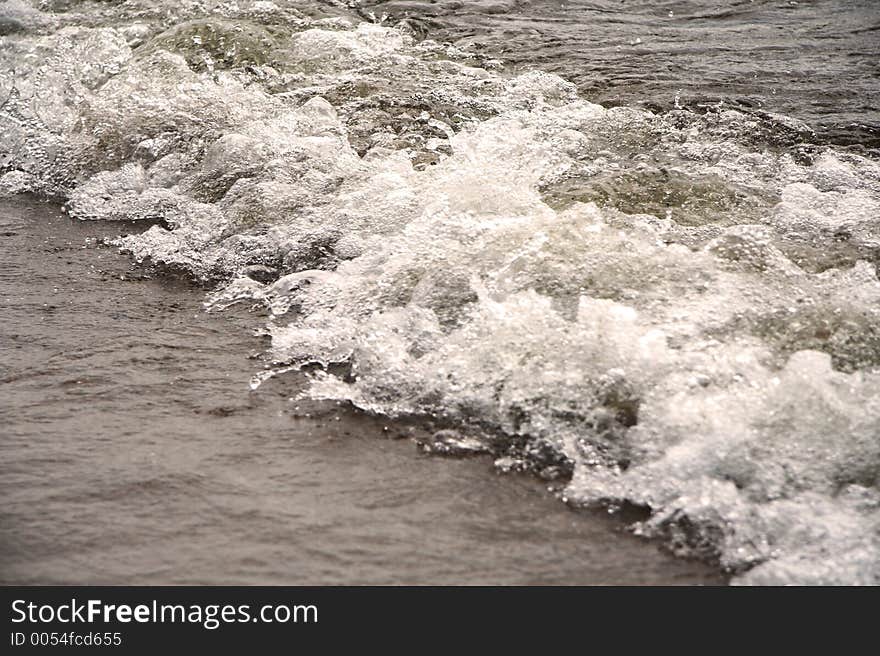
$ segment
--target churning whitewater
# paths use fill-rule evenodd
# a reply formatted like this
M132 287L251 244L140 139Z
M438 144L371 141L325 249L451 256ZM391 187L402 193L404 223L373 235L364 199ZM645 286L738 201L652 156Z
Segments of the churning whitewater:
M436 435L436 450L490 452L501 470L526 470L568 482L562 495L568 504L645 507L652 514L634 530L664 540L678 552L719 562L739 583L880 584L880 163L869 154L811 143L811 128L793 118L714 107L700 113L679 106L664 112L591 104L564 78L536 70L515 75L489 56L415 36L407 23L363 22L321 3L175 3L173 14L148 2L86 3L56 13L13 0L4 9L0 103L0 194L34 193L66 199L69 214L81 220L146 220L156 224L141 235L118 238L117 245L136 258L190 274L211 286L207 307L218 312L233 303L266 304L274 370L255 373L254 384L292 368L313 371L309 397L346 401L375 414L434 418L449 427Z

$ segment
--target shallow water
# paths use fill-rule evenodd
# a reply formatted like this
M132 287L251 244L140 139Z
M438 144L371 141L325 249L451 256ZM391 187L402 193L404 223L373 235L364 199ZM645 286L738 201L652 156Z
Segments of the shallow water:
M125 227L72 221L54 206L25 201L0 203L0 345L3 355L0 370L0 461L0 582L33 584L430 584L669 584L718 583L722 579L708 566L680 561L620 529L620 523L598 514L575 513L553 499L544 486L529 477L496 475L486 459L444 459L423 455L404 426L366 417L330 403L290 402L291 386L268 385L249 393L247 383L255 367L253 331L259 319L247 312L207 315L201 310L202 292L184 281L147 274L98 241Z
M429 428L429 451L485 453L499 471L524 471L549 481L572 507L641 510L636 532L661 539L679 554L718 563L740 583L877 583L880 579L880 165L876 150L876 48L871 3L735 3L721 13L703 3L652 4L650 11L603 4L481 3L463 13L457 3L376 7L394 15L370 17L368 8L330 2L160 3L140 0L119 4L64 1L34 7L15 0L2 45L0 194L35 193L64 199L70 216L91 222L140 222L149 229L113 241L138 261L183 273L205 284L207 309L219 316L256 304L266 312L250 387L281 390L301 403L331 401ZM401 11L424 18L399 22Z

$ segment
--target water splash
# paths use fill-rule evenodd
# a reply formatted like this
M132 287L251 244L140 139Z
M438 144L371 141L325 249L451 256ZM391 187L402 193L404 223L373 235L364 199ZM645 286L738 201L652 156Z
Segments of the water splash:
M170 29L162 20L100 14L74 27L70 16L41 14L5 43L0 191L63 194L73 217L96 220L138 219L157 223L141 235L117 240L134 257L177 268L216 285L207 303L215 311L238 301L267 305L275 368L257 375L254 384L291 368L318 365L308 396L347 401L376 414L430 416L458 428L436 440L438 450L491 451L502 469L513 463L568 481L563 495L570 504L644 505L653 512L636 530L663 538L679 552L717 560L745 583L877 583L880 579L880 286L876 269L880 256L880 167L875 160L829 148L802 148L809 131L781 117L768 122L730 109L697 114L678 108L659 114L632 108L606 108L581 100L572 84L546 72L506 75L478 65L473 55L427 41L417 43L401 28L319 19L264 3L242 3L236 13L178 15L195 21ZM760 130L779 136L774 147L754 138Z

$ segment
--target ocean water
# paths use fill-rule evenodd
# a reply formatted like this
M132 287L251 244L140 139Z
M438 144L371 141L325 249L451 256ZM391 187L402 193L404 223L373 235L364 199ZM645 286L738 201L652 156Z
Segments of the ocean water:
M489 454L499 471L525 471L551 481L563 503L641 514L633 530L730 571L736 583L877 584L880 580L880 178L878 151L878 10L872 2L446 3L227 2L11 2L3 4L0 99L0 194L34 193L63 200L76 220L144 221L153 227L115 240L115 246L151 267L183 273L208 287L204 307L213 314L263 306L270 368L254 367L253 389L308 377L299 399L341 402L380 417L429 422L439 428L424 444L428 452Z
M626 531L608 513L567 508L548 493L547 484L527 475L493 476L491 457L437 458L419 447L432 437L421 425L403 425L332 403L296 399L306 377L279 377L250 393L247 379L262 362L253 331L265 319L245 308L210 314L201 310L205 291L177 277L154 275L102 243L120 232L137 233L144 225L73 221L54 204L23 197L0 202L0 418L0 584L264 584L719 584L725 578L706 564L678 559Z

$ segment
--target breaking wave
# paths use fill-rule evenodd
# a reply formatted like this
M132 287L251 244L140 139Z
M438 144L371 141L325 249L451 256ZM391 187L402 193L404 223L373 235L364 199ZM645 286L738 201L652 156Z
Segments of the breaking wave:
M0 194L31 192L65 198L70 215L79 219L152 221L146 232L117 240L132 256L186 272L214 286L207 303L215 311L236 302L265 303L275 371L308 367L313 398L344 400L375 414L431 417L449 427L435 435L434 451L489 451L500 469L528 470L565 483L561 496L571 505L643 506L652 512L635 530L662 538L679 553L716 560L742 583L880 584L880 163L845 150L810 145L810 128L788 117L715 109L699 115L679 108L663 113L590 104L563 78L537 71L514 76L486 57L409 35L405 24L393 27L314 13L286 3L179 4L172 15L150 4L126 3L126 9L88 2L51 14L13 0L6 7L0 88Z

